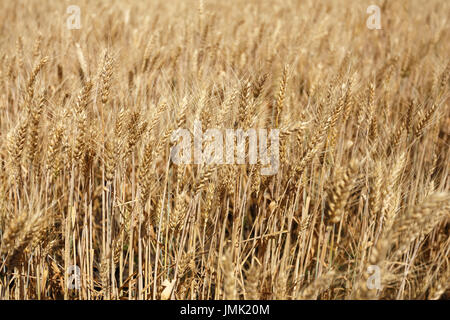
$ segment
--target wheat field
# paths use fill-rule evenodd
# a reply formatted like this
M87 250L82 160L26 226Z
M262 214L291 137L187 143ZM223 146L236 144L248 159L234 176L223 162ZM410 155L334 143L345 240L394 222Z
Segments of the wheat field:
M448 299L450 295L450 150L450 82L450 1L441 0L374 1L256 0L98 1L0 0L0 299L111 299L115 300L154 299L282 299ZM262 163L226 164L175 164L170 157L173 132L180 127L193 131L194 121L201 121L203 129L271 128L279 131L279 168L275 175L261 175ZM381 29L367 28L367 8L374 3L380 8ZM79 7L80 28L68 28L71 4Z

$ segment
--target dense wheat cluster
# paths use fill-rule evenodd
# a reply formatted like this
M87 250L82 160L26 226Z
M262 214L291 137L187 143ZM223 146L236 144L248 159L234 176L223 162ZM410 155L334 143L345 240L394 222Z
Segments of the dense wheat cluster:
M449 84L450 68L450 1L372 1L217 0L161 1L0 1L0 299L444 299L449 297L450 133ZM261 175L262 164L176 164L169 159L176 128L192 129L196 119L206 128L278 129L280 166L276 175ZM381 8L381 31L367 28L367 7L373 3ZM80 6L81 29L67 29L68 5ZM379 270L381 289L370 286Z

